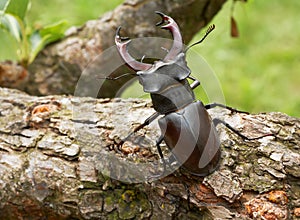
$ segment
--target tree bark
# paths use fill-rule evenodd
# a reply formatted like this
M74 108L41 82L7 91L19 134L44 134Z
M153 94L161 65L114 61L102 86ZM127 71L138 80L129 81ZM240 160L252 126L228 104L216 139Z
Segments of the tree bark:
M208 23L221 8L223 4L226 0L187 0L174 1L168 0L157 0L153 1L143 0L128 0L112 11L107 13L97 20L91 20L81 27L77 28L73 27L68 30L66 38L45 48L28 68L27 77L22 77L16 76L17 81L0 82L2 86L7 86L19 89L33 95L70 94L74 94L77 83L83 72L89 75L92 80L96 80L109 74L116 75L122 74L130 71L127 67L123 66L115 48L111 48L114 44L114 36L118 26L123 26L122 32L123 36L128 36L132 38L143 37L149 37L172 38L169 32L156 27L155 23L159 21L159 16L155 15L154 11L161 11L168 15L172 16L179 25L185 42L188 43L197 32ZM156 40L150 44L146 41L130 45L136 58L140 58L146 54L146 62L153 60L149 58L162 58L165 54L165 50L160 49L163 47L168 48L169 44L159 45ZM98 95L100 97L114 97L122 86L131 78L127 77L114 82L105 82ZM104 65L110 63L119 63L120 65L113 69L109 68L105 69ZM81 96L87 96L91 94L88 89L82 92ZM108 53L103 53L110 48L112 50Z
M222 157L219 169L207 177L196 177L181 169L161 179L146 179L151 175L160 173L161 168L155 146L155 142L160 133L156 122L136 134L119 149L112 146L154 112L148 100L134 99L96 99L83 97L59 96L34 97L15 90L0 88L0 219L291 219L299 217L300 202L300 119L291 117L281 113L263 113L255 115L231 112L220 108L208 110L212 118L221 118L250 138L273 132L277 137L267 137L247 142L222 126L218 126L222 147ZM165 156L170 152L163 146L163 152Z

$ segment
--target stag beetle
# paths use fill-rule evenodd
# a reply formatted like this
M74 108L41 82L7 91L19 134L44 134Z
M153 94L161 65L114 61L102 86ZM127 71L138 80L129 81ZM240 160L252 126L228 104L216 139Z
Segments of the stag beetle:
M232 111L242 112L227 106L216 103L205 105L200 101L196 101L193 89L200 85L199 81L191 76L191 71L187 65L186 58L186 53L189 48L202 42L206 37L215 27L214 25L210 26L202 39L188 47L184 48L179 28L175 21L170 17L160 12L156 12L163 19L155 25L170 31L174 39L173 44L164 59L154 62L154 64L143 63L136 60L128 53L127 47L130 42L129 38L120 37L120 27L116 30L115 42L120 55L127 65L131 68L137 71L135 75L139 77L139 82L143 87L144 92L150 93L155 113L146 119L144 123L137 127L119 144L121 145L127 140L129 136L141 129L155 120L158 116L163 115L158 121L161 131L161 135L156 143L157 150L163 162L165 171L166 167L160 144L164 141L182 167L192 174L199 176L205 176L216 170L219 164L221 154L219 137L216 128L216 124L223 124L244 139L251 140L258 138L249 138L241 134L227 123L219 119L212 119L206 110L217 106L223 107ZM188 79L192 80L193 84L189 84ZM108 78L109 79L115 79L120 78Z

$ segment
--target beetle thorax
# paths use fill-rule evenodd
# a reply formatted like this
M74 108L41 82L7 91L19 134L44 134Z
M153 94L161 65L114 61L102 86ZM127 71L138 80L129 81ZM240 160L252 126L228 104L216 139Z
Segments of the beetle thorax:
M194 95L192 90L186 78L190 75L190 70L187 65L185 59L185 53L180 53L175 60L167 62L163 61L157 61L149 70L136 72L139 77L139 83L143 86L144 91L151 94L153 105L155 110L163 114L179 109L188 104L194 101Z

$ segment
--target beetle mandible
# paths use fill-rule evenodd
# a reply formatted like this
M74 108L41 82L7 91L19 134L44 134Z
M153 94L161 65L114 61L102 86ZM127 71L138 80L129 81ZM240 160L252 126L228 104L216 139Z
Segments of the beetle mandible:
M166 167L160 144L164 141L173 154L176 159L183 168L192 174L199 176L205 176L211 173L218 168L221 155L220 144L220 140L216 128L216 124L223 124L244 139L251 140L257 139L269 135L265 135L257 138L249 138L243 135L225 122L216 118L212 120L206 109L218 106L234 111L246 113L221 104L216 103L205 105L200 101L196 100L193 90L200 85L199 81L191 76L191 71L187 65L186 58L186 52L190 47L202 42L206 37L215 27L214 25L210 26L202 39L188 47L184 48L179 28L175 21L170 17L160 12L156 12L163 20L155 25L170 31L173 36L173 44L164 59L154 62L154 64L143 63L136 60L128 53L127 47L130 42L129 38L124 38L119 35L121 26L116 30L115 42L120 55L127 65L136 71L140 83L143 87L144 92L149 93L152 100L153 106L156 112L144 121L144 123L137 127L119 144L123 144L128 138L128 137L153 121L159 116L164 115L158 121L161 131L161 135L157 141L156 146L164 165L164 172ZM192 80L193 84L189 84L188 79Z

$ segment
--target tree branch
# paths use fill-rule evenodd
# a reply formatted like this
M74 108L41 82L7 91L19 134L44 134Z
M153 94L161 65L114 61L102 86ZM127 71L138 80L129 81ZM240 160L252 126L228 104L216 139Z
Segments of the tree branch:
M164 0L157 0L153 1L143 0L128 0L112 11L107 13L97 20L91 20L81 27L77 28L73 27L67 31L67 37L61 41L53 44L44 49L38 56L34 62L29 66L26 80L20 78L18 83L14 83L9 87L17 88L34 95L69 94L74 94L75 88L80 77L83 71L95 79L103 77L106 73L116 75L130 71L126 67L110 70L103 69L103 65L109 63L122 63L115 49L101 58L101 54L114 45L114 36L118 26L123 26L123 31L127 30L123 34L132 38L143 37L150 37L171 38L170 32L154 27L159 18L154 12L161 11L173 17L180 26L185 42L188 43L197 32L208 23L221 8L223 4L226 0L182 0L178 1ZM168 47L168 44L162 45L158 45L154 42L151 44L147 41L134 45L136 58L139 58L146 54L148 58L152 53L156 59L160 57L166 52L160 47ZM119 90L131 77L121 79L112 85L111 82L105 82L98 95L100 97L114 97ZM84 96L90 95L89 91L85 91ZM0 79L1 86L8 84L6 83L2 84Z
M193 176L181 169L163 179L147 182L146 177L160 172L159 158L155 149L155 141L160 132L155 122L137 134L120 149L113 148L113 144L118 141L153 112L149 101L137 99L98 99L63 96L34 97L14 90L0 88L0 219L39 219L43 217L49 219L123 219L136 218L164 219L173 218L196 219L203 218L207 219L228 218L237 219L258 218L262 216L267 219L291 219L299 212L300 144L300 120L281 113L265 113L254 115L235 113L219 108L208 111L213 118L221 118L242 132L245 136L253 137L268 133L277 133L276 137L267 137L253 141L245 141L222 126L218 126L222 147L222 158L220 168L212 174L203 178ZM167 157L169 152L166 147L162 149Z

